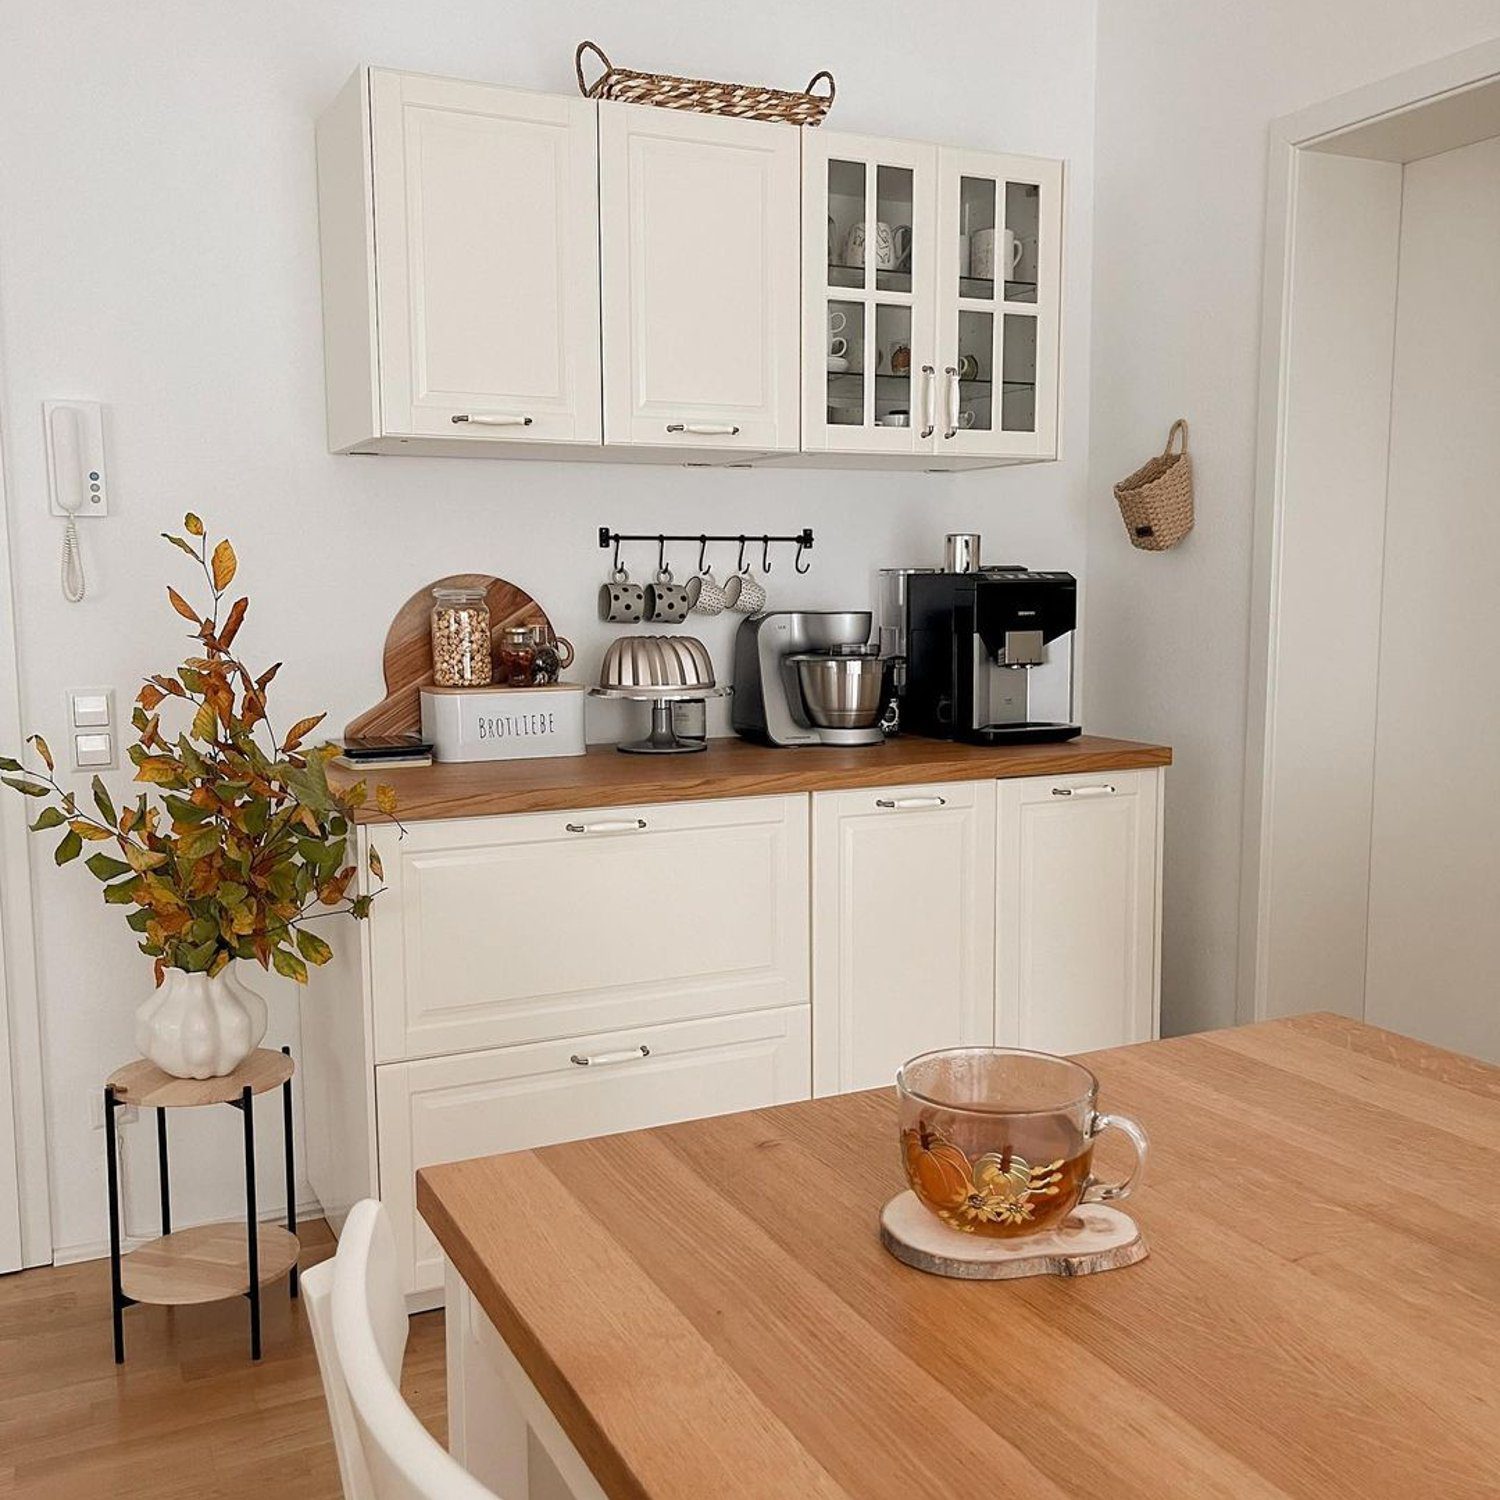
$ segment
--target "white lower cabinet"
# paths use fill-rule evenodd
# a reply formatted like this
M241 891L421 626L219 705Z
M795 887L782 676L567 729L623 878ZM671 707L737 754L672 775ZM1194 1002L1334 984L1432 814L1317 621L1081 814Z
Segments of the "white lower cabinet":
M993 1033L995 786L990 781L813 793L814 1092L819 1095L891 1084L902 1061L922 1051L968 1043L987 1044Z
M1161 771L1153 769L1045 779L959 782L420 822L400 840L377 836L389 882L367 922L313 978L302 1020L308 1178L335 1229L352 1203L376 1191L391 1207L411 1306L434 1305L442 1295L439 1251L416 1214L414 1174L421 1166L869 1087L888 1087L905 1058L936 1047L997 1042L1071 1053L1149 1038L1156 1033Z
M416 1210L414 1173L422 1166L806 1099L810 1088L809 1006L800 1006L658 1026L638 1027L511 1048L381 1066L376 1071L376 1103L380 1126L380 1194L391 1213L408 1294L420 1299L442 1287L442 1255Z
M999 783L996 962L996 1041L1061 1054L1097 1049L1150 1039L1158 1033L1158 980L1160 771L1147 770L1007 781Z

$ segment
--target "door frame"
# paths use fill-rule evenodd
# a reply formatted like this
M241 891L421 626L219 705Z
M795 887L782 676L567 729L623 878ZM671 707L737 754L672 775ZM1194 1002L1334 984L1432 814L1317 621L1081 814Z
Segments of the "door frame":
M1278 845L1272 797L1280 776L1296 776L1290 755L1279 760L1278 702L1287 695L1289 668L1281 658L1283 611L1287 604L1282 551L1287 524L1289 368L1297 308L1293 272L1299 242L1299 193L1309 152L1401 164L1500 134L1500 40L1475 46L1338 96L1272 122L1269 139L1247 701L1236 1020L1245 1023L1274 1014L1272 901L1279 877L1289 878L1297 851Z
M0 1271L50 1263L53 1256L41 1041L41 1014L33 915L25 800L7 795L0 802L0 1067L8 1072L11 1120L0 1122ZM9 469L5 404L0 400L0 745L20 746L22 735L18 652L16 642L11 531L7 482ZM6 390L3 340L0 336L0 394Z

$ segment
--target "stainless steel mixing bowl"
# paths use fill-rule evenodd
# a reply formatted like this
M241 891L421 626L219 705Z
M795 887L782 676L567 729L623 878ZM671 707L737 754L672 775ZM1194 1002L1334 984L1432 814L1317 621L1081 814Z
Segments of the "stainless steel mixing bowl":
M787 658L795 665L808 716L816 727L852 729L873 727L879 720L882 712L881 689L883 663L877 654L870 653L802 653Z

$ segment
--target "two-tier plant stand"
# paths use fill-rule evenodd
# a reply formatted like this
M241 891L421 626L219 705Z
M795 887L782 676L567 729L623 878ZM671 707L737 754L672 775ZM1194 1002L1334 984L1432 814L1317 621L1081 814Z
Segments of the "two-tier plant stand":
M215 1301L242 1295L249 1299L251 1359L261 1358L261 1286L287 1274L292 1298L299 1294L291 1087L294 1065L288 1048L278 1050L258 1049L229 1075L203 1080L176 1078L146 1060L133 1061L109 1076L104 1091L115 1363L124 1362L123 1310L136 1304L181 1305ZM224 1223L172 1231L166 1113L171 1108L226 1104L242 1114L246 1216L244 1224ZM116 1111L125 1105L156 1109L161 1236L122 1255ZM253 1097L279 1088L282 1092L287 1215L285 1228L259 1223L257 1210Z

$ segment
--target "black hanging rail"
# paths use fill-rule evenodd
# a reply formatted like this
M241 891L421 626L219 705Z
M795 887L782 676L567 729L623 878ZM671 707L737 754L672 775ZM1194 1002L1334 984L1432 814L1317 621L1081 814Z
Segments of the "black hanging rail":
M803 554L813 548L814 536L811 527L794 534L750 533L620 533L602 525L598 532L600 549L615 548L615 565L618 569L619 546L624 543L656 543L661 557L667 544L696 543L700 549L700 569L704 551L709 544L738 544L742 561L745 547L752 544L761 545L763 562L768 566L769 548L776 544L789 544L797 548L794 566L799 573L807 571L801 565Z

